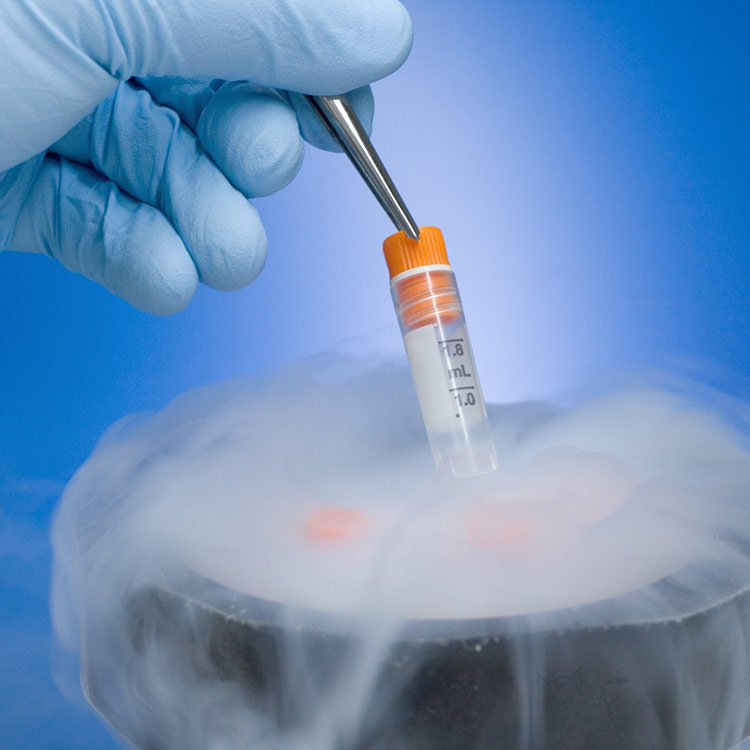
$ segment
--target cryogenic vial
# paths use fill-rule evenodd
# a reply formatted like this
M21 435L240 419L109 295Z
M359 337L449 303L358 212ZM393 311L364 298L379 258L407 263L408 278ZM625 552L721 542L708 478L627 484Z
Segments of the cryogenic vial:
M465 477L490 472L497 468L497 458L453 270L449 264L442 232L437 227L420 227L420 238L413 241L401 231L387 238L383 247L391 279L391 290L429 442L438 471L443 476Z

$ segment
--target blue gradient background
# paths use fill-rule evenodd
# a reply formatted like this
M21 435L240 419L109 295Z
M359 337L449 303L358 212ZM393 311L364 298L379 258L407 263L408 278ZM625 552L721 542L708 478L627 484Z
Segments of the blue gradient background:
M750 5L746 2L616 2L557 0L527 2L411 0L416 36L412 57L394 77L377 84L374 141L417 219L442 226L459 280L485 390L490 400L559 396L607 372L652 365L694 371L747 397L750 365L750 140ZM247 373L268 371L307 355L338 349L399 355L401 345L394 319L379 242L392 228L344 157L310 150L296 183L278 195L258 202L269 234L269 260L261 280L241 293L223 294L201 289L188 311L169 319L150 318L44 257L2 253L0 263L0 749L66 750L118 746L90 710L69 704L55 689L50 667L51 641L47 603L50 556L47 525L60 490L110 423L129 412L159 408L185 389Z

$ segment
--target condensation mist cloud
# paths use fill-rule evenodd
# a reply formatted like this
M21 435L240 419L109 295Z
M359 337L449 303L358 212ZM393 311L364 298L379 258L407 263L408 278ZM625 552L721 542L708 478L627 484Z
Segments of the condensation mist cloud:
M750 585L750 459L744 434L684 397L653 389L626 389L565 410L537 402L492 406L489 410L502 467L494 475L442 485L436 481L408 373L387 367L356 372L349 363L333 361L265 380L231 382L187 393L158 414L128 418L111 428L67 488L55 524L54 618L62 644L82 654L84 683L109 719L134 741L146 742L155 725L163 748L300 748L379 747L374 739L356 746L366 714L370 733L400 687L382 682L381 663L405 630L419 623L490 623L530 633L677 620L717 602ZM218 592L229 621L250 617L243 601L270 601L282 631L301 627L289 611L356 623L358 651L329 683L329 692L288 710L270 710L261 690L246 691L242 677L217 667L213 627L190 614L191 656L186 660L155 625L133 620L133 597L144 591L177 591L185 578L192 582L191 602ZM734 622L736 666L719 731L695 710L683 736L738 743L747 727L750 680L743 626ZM513 690L525 693L510 748L546 747L533 728L549 724L539 692L545 666L517 659ZM310 665L286 635L275 648L279 685L303 682ZM643 713L643 732L655 731L656 719ZM401 747L427 747L412 736ZM680 748L709 748L681 740ZM693 685L688 674L678 684Z

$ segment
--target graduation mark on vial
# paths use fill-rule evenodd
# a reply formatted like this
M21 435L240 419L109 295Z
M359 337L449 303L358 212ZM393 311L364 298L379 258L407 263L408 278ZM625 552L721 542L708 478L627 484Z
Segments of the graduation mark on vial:
M459 407L476 405L476 396L473 392L474 390L474 386L469 386L465 387L455 388L450 389L454 394L454 399L458 402ZM468 391L465 393L460 393L456 391Z
M456 338L437 341L448 357L463 356L464 352L464 338Z

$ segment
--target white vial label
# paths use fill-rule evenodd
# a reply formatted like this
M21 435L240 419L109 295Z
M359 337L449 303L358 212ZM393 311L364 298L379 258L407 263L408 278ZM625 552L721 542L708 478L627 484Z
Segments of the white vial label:
M457 409L452 393L444 358L439 342L437 330L433 324L414 329L404 335L404 343L424 422L428 432L445 427L445 423L456 419Z

